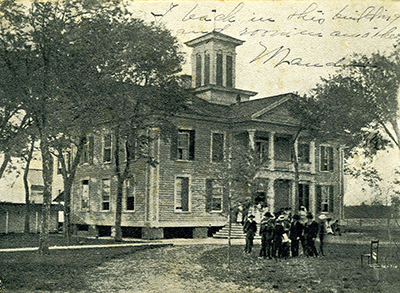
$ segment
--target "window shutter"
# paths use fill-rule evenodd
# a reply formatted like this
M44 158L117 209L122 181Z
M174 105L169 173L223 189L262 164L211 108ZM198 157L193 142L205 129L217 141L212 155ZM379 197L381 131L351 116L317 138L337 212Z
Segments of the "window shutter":
M213 180L211 179L206 179L206 199L205 204L206 212L210 212L211 208L212 199L213 183L212 185Z
M321 187L319 184L316 189L316 211L317 213L321 212Z
M334 191L333 186L329 186L329 212L333 213L334 211Z
M93 164L94 152L94 138L93 136L89 136L89 164Z
M174 132L173 132L171 136L170 149L170 158L171 160L175 160L177 159L178 145L178 132L176 131Z
M333 171L333 148L331 147L328 148L329 153L329 157L328 168L329 171Z
M223 188L223 201L222 205L223 204L222 208L224 212L229 213L229 189L227 188Z
M191 130L189 131L190 135L189 140L190 138L189 147L189 160L194 160L195 158L195 131L193 130Z

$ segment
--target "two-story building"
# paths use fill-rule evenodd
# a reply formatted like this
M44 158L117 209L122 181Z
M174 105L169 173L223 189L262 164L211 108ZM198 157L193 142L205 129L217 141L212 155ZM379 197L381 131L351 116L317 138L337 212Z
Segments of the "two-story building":
M250 100L257 93L235 88L236 68L236 47L244 42L216 31L201 36L186 43L192 50L192 86L196 95L187 99L187 110L173 118L178 130L175 137L168 141L158 139L151 145L151 155L158 161L157 165L141 164L135 167L134 176L125 182L122 217L123 236L150 238L177 237L206 237L227 223L227 194L205 169L219 168L228 157L232 146L242 144L254 148L265 165L258 173L259 181L256 199L266 204L271 212L288 207L295 211L301 204L314 214L327 213L337 218L341 216L343 192L343 156L340 141L316 141L303 134L296 145L299 156L299 194L295 196L295 175L292 154L292 142L298 126L297 118L291 116L288 106L293 95L287 94ZM72 194L72 223L76 225L78 231L95 235L112 235L115 221L115 205L117 189L113 151L114 137L105 126L90 136L77 174Z

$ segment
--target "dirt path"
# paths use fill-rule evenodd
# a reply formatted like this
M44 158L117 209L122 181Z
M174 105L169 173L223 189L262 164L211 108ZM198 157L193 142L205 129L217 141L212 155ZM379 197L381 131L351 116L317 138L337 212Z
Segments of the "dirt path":
M204 277L202 273L203 269L196 260L200 255L208 250L215 248L215 246L197 246L195 247L172 247L148 250L135 253L122 259L112 260L93 270L88 273L87 283L90 288L89 292L162 292L164 293L175 292L257 292L256 288L242 288L239 290L238 286L233 283L225 283L217 282L211 277Z

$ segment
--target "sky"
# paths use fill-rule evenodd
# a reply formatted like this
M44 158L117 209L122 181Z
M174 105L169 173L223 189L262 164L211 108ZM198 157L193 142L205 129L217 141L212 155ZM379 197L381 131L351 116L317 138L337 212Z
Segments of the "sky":
M172 32L182 44L181 50L185 53L186 60L190 60L191 51L183 43L213 29L246 42L237 48L237 64L236 87L243 89L258 92L257 98L292 92L305 93L315 86L321 77L327 77L336 70L338 65L345 65L353 54L370 54L374 52L390 52L396 42L400 40L400 2L389 2L321 1L317 2L289 1L173 1L134 1L130 6L135 16L162 24ZM188 61L184 66L184 73L191 74Z

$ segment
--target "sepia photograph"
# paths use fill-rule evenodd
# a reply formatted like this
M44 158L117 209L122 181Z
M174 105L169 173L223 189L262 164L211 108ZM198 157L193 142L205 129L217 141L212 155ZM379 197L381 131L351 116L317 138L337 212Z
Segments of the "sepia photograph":
M400 293L400 1L215 1L51 0L0 0L0 293L57 292L95 292L232 293L236 292L297 293Z

